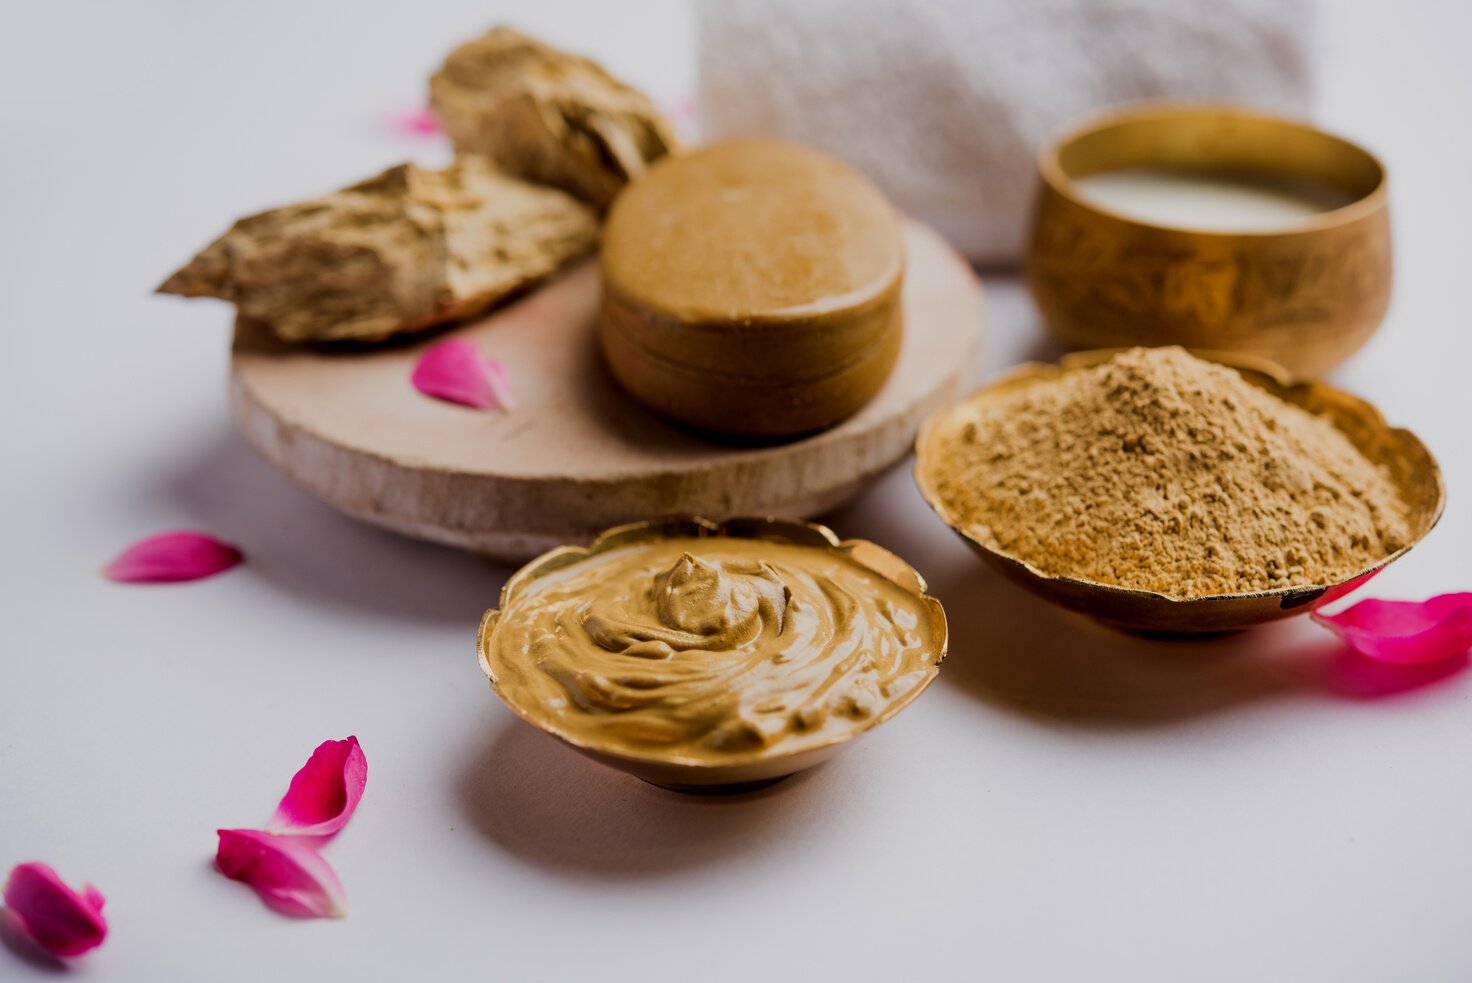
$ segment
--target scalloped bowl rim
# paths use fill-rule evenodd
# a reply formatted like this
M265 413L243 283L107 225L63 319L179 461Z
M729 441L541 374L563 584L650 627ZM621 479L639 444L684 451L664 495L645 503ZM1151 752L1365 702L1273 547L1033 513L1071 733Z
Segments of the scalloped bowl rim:
M518 717L576 749L612 763L685 769L708 775L832 751L868 733L913 703L935 679L948 652L948 623L941 603L929 593L924 578L899 556L869 541L860 539L840 540L829 527L816 523L770 517L734 517L719 523L699 516L679 515L628 523L604 530L586 547L565 545L541 554L516 571L502 587L498 608L487 609L481 620L476 641L479 664L497 697ZM930 613L935 652L925 679L901 699L889 705L856 728L817 744L774 753L760 751L717 762L667 754L636 755L604 749L594 742L578 739L535 717L503 693L487 658L488 647L500 614L515 592L540 576L597 554L634 544L641 540L688 535L697 538L721 538L765 539L819 547L819 543L752 534L759 529L801 531L805 537L816 536L826 548L842 552L862 566L915 595ZM875 549L898 562L915 580L908 585L854 556L854 548ZM678 534L662 530L678 527L690 531Z

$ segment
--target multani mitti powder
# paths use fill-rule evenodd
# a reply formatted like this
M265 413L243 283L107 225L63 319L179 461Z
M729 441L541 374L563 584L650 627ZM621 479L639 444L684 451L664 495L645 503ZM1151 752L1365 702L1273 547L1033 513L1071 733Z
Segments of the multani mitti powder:
M1042 572L1186 599L1340 581L1393 554L1411 539L1409 507L1384 469L1365 457L1334 424L1246 382L1235 370L1194 357L1181 348L1136 348L1085 370L1046 379L974 404L968 417L940 437L933 481L936 493L974 537L989 547L1022 560Z

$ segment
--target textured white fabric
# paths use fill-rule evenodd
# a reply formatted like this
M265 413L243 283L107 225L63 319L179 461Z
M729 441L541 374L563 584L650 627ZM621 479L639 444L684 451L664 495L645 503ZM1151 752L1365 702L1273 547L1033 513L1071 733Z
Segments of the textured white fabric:
M1032 198L1035 152L1066 123L1107 105L1149 98L1207 99L1239 102L1302 116L1311 106L1314 0L698 0L701 132L707 139L740 134L769 134L800 140L838 155L874 179L904 211L935 226L974 261L1006 264L1019 259Z

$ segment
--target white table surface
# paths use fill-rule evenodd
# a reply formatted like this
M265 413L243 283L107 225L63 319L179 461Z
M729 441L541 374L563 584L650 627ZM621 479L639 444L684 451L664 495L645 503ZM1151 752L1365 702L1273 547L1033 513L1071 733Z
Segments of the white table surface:
M231 431L225 399L228 309L149 295L153 285L238 214L339 185L410 154L437 160L443 149L386 132L382 115L420 102L422 81L451 43L505 16L582 49L670 101L691 89L690 14L681 4L520 3L15 3L0 8L0 267L5 317L1 366L0 868L38 858L105 891L113 935L74 974L110 980L491 979L1467 980L1472 977L1472 672L1346 674L1333 639L1305 619L1198 645L1140 642L1057 612L990 575L926 509L903 469L830 521L841 533L877 539L919 566L951 613L953 651L940 680L915 707L831 764L755 796L721 802L667 794L586 761L515 721L491 696L473 659L473 628L507 572L475 558L397 538L342 518L274 473ZM1398 284L1385 329L1333 378L1416 430L1442 459L1451 509L1435 533L1366 593L1410 597L1472 587L1467 313L1472 15L1464 4L1334 4L1327 21L1321 120L1381 152L1393 175ZM295 768L321 739L358 734L371 767L360 812L327 853L348 887L352 914L343 922L285 921L211 869L215 828L263 822ZM244 544L249 565L212 581L158 589L112 585L95 572L120 547L143 533L196 526ZM1018 284L990 276L990 373L1048 346ZM50 975L0 948L0 979Z

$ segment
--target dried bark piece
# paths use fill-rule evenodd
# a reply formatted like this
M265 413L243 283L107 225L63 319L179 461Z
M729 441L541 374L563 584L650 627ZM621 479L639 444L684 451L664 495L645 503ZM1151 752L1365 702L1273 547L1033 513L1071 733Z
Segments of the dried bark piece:
M278 336L289 341L373 341L477 314L507 295L547 275L594 245L598 219L588 207L559 191L528 184L499 172L482 158L462 157L440 172L408 163L331 194L243 218L158 288L160 293L217 297L235 303L242 315L267 323Z
M455 49L430 81L431 103L441 124L460 153L482 153L516 176L560 188L603 210L627 181L639 175L650 162L680 148L672 128L645 94L615 79L589 59L563 52L503 25Z

